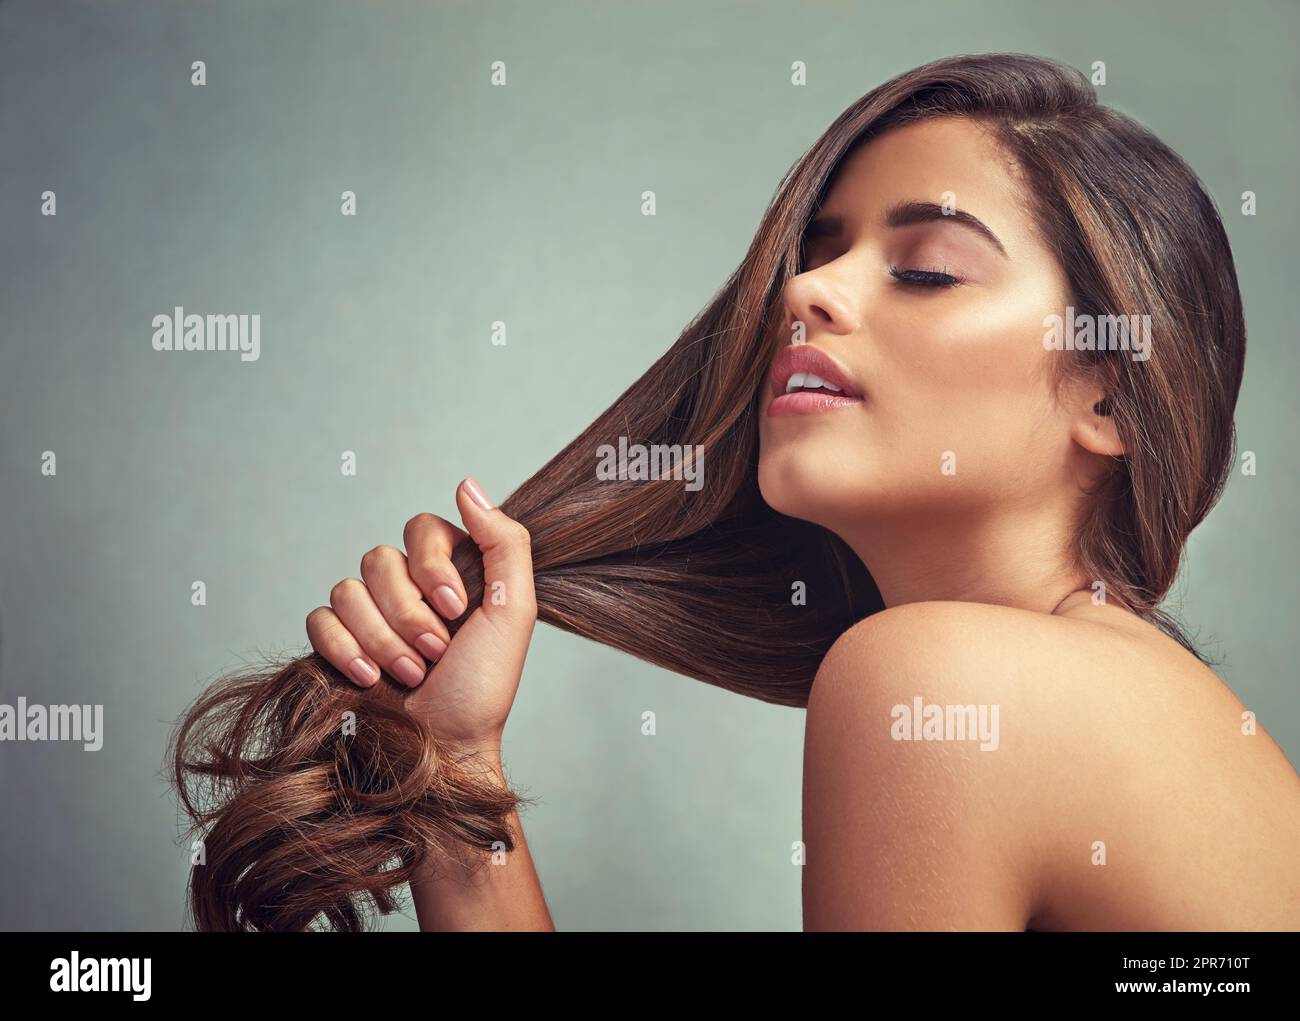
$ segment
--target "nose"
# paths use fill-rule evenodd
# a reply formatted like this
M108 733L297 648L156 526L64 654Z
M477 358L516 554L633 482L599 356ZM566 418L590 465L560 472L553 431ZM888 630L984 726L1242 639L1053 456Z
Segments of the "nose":
M792 329L795 320L804 322L805 337L809 339L816 334L849 335L857 329L856 315L831 274L825 271L828 266L800 274L790 279L784 287L784 302L788 328Z

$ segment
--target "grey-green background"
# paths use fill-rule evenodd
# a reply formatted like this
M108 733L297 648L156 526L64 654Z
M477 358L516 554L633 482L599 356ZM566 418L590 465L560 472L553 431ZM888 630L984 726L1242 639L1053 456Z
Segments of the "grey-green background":
M0 745L0 922L5 928L181 928L188 857L160 771L170 723L207 682L261 654L301 649L304 617L375 543L399 543L404 520L421 509L454 517L453 486L471 473L499 500L569 440L660 354L739 262L780 176L845 106L893 74L950 53L1015 50L1108 67L1103 99L1147 123L1191 163L1219 202L1236 252L1251 333L1238 419L1241 448L1257 452L1258 476L1234 478L1222 504L1196 535L1175 605L1221 662L1221 674L1297 762L1300 718L1296 695L1297 343L1294 329L1299 8L1293 3L970 3L37 3L0 3L0 438L0 701L104 703L106 738L97 754L59 743ZM523 819L557 926L572 929L799 929L801 879L790 849L799 836L802 712L743 700L542 626L506 737L508 772L538 802ZM192 311L261 313L262 358L152 351L150 318L178 304ZM342 191L357 192L359 216L340 216ZM341 451L358 453L357 477L340 475ZM1258 216L1240 215L1242 191L1258 193ZM193 60L207 62L207 86L189 84ZM57 193L57 217L39 215L43 191ZM658 713L658 736L640 735L644 710ZM489 66L504 60L509 85L492 87ZM658 216L641 216L640 194L657 193ZM807 87L789 83L794 60L807 62ZM191 606L192 581L207 583L207 606ZM57 476L40 475L44 450L57 452ZM507 323L507 345L490 344L494 320Z

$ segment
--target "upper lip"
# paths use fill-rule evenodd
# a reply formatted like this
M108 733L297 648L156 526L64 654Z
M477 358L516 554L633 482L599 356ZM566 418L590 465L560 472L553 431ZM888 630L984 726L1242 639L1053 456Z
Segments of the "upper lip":
M771 387L774 398L783 395L790 379L795 373L812 373L824 381L839 388L845 397L860 397L861 393L845 373L827 354L809 343L785 347L774 361L770 377Z

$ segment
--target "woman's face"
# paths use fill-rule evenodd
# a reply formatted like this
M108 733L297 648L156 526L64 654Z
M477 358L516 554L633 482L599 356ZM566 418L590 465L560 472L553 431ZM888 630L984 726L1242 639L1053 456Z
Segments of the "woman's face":
M1027 199L1008 157L976 122L945 117L896 128L861 146L846 159L806 236L804 265L784 290L787 317L805 324L803 341L779 351L772 370L783 395L793 372L810 371L824 380L838 372L842 396L776 396L765 386L761 402L759 482L764 499L778 511L824 525L850 541L855 523L898 515L908 521L979 514L992 507L1036 506L1066 494L1078 465L1071 438L1072 411L1058 403L1051 384L1061 352L1044 348L1045 316L1065 314L1067 286L1060 264L1037 236Z

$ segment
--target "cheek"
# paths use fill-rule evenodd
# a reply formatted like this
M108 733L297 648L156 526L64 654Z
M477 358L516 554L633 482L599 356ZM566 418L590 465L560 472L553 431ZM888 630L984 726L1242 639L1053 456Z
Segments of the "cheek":
M973 299L965 302L936 302L931 312L914 311L890 325L890 355L906 355L906 363L927 366L931 380L953 389L989 389L1012 392L1024 387L1026 379L1040 367L1044 360L1042 316L1027 314L1023 304L1007 300L989 301Z
M889 372L898 374L900 391L927 400L940 414L944 405L956 402L957 409L978 410L996 414L1005 404L1018 405L1038 400L1045 392L1044 381L1050 353L1043 348L1042 314L1027 313L1023 302L1008 301L953 303L925 315L911 314L890 325L890 341L881 347Z
M1051 353L1042 348L1042 315L1027 315L1023 304L980 302L976 306L954 303L940 309L928 315L910 315L890 325L890 341L881 345L880 370L873 408L887 455L891 447L907 460L927 467L938 463L944 452L952 451L970 467L992 467L1011 459L1023 460L1038 443L1040 433L1051 414L1049 375Z

